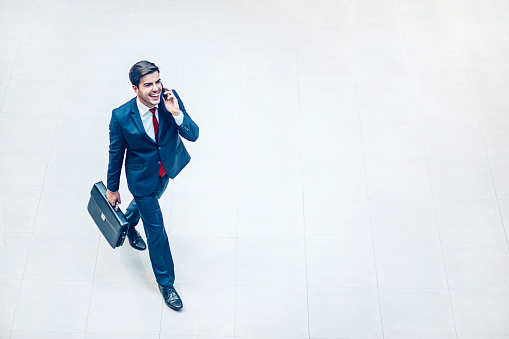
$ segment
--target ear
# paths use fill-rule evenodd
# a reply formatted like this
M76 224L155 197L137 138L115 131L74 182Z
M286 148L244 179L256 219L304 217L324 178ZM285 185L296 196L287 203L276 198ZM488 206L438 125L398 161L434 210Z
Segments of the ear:
M135 93L138 95L138 90L137 86L133 85L132 86L132 87Z

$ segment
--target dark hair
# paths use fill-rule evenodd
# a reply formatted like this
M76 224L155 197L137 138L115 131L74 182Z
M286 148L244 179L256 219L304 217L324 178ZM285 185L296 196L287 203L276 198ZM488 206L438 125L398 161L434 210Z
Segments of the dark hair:
M159 69L154 63L144 60L136 63L132 66L129 72L129 78L133 86L139 87L140 79L144 76L155 72L159 72Z

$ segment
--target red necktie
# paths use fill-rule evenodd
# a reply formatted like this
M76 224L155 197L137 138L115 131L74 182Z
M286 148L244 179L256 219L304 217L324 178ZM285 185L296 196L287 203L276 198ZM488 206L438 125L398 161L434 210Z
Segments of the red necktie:
M156 110L155 106L154 108L150 109L150 112L152 112L154 132L155 134L155 138L156 144L158 141L158 128L159 126L157 118L155 114ZM166 175L166 173L165 169L164 169L161 161L159 162L160 166L159 176L162 177L165 175Z

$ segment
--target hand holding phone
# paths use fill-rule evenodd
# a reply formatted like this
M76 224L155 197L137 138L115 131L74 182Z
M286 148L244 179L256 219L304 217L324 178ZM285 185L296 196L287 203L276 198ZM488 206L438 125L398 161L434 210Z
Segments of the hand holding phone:
M178 100L173 93L173 92L174 91L166 89L163 85L162 88L162 98L163 98L166 109L175 116L177 116L181 114L183 112L181 112L179 107Z

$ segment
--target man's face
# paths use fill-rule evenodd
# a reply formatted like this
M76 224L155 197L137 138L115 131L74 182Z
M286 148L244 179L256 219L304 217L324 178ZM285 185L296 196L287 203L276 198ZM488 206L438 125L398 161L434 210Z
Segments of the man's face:
M134 85L132 86L140 101L145 105L150 108L152 108L158 105L160 101L160 95L162 90L162 86L161 81L159 76L159 72L154 72L144 76L140 78L140 82L138 88Z

